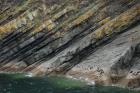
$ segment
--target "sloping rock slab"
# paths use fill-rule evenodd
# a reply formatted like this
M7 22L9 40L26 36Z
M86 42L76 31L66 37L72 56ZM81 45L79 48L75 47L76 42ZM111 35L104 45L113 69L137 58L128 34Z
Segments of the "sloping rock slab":
M91 80L95 80L98 83L104 82L104 84L114 83L116 84L122 79L126 80L125 76L127 76L130 69L136 69L136 68L140 69L140 67L133 61L132 60L134 59L135 49L136 45L140 42L140 24L132 29L124 33L119 36L114 40L111 43L107 44L106 45L101 47L96 51L80 63L71 69L67 74L78 78L80 77L87 78ZM136 66L138 67L133 67Z

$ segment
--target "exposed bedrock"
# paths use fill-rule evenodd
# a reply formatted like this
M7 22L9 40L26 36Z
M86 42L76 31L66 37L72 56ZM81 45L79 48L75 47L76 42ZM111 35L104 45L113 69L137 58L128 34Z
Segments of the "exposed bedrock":
M140 71L139 63L140 59L140 0L13 0L12 2L8 0L0 0L0 72L30 72L36 75L40 75L61 74L70 75L74 77L78 77L87 78L90 80L95 80L99 84L119 84L124 86L133 87L139 87L140 85L139 77Z
M136 84L137 85L139 86L139 82L138 77L139 79L139 73L140 67L138 66L139 62L139 48L140 38L140 34L139 29L140 31L140 25L139 25L135 27L120 35L116 37L114 37L113 41L109 41L109 43L106 43L102 46L101 46L86 58L78 64L71 69L67 74L70 75L77 77L82 76L85 78L88 78L95 81L100 84L103 83L108 85L109 84L118 84L127 86L131 86L131 83L135 82L135 84L132 84L132 86ZM137 81L133 81L136 80L133 78L136 78Z

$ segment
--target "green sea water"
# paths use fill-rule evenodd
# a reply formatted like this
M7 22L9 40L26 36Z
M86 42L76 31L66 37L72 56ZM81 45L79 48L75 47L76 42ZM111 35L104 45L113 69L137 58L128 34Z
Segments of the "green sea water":
M0 93L140 93L139 91L129 91L131 90L116 87L108 86L109 87L101 86L94 86L88 85L84 82L76 80L66 78L58 76L44 77L28 77L24 74L19 74L19 73L17 74L0 74Z

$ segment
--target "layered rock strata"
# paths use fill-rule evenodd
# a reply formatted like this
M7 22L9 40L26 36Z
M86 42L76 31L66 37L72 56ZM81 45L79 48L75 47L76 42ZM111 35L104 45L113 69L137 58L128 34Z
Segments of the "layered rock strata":
M140 0L75 0L15 0L11 1L7 0L0 0L0 72L30 72L36 75L63 74L70 75L74 77L80 77L87 78L91 80L95 80L97 83L108 84L120 84L125 86L134 87L140 87L139 76L139 68L140 38Z

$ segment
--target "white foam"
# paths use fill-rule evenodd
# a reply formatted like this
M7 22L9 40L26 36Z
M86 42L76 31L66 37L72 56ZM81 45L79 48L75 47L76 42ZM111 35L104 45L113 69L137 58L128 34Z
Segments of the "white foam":
M28 75L24 75L27 77L33 77L33 74L31 73L26 74Z
M91 84L94 85L95 85L95 81L91 81Z
M74 76L67 75L67 79L68 78L76 80L82 80L86 81L88 85L95 85L95 81L93 80L88 79L90 78L85 78L81 77L77 78L73 77Z

